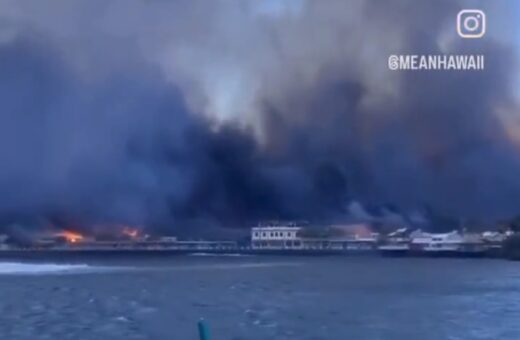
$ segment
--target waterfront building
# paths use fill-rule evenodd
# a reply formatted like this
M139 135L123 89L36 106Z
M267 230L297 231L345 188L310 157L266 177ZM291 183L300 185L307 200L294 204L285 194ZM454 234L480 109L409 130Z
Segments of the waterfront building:
M316 227L312 228L295 226L291 224L286 225L272 225L252 228L251 233L251 249L281 250L333 250L337 251L352 250L362 251L374 249L377 242L378 235L372 232L370 228L365 225L338 225L326 227Z
M490 250L489 244L484 241L482 235L477 233L453 231L444 233L433 233L425 232L419 229L411 232L403 227L388 235L381 243L378 248L383 255L398 256L404 255L421 256L461 256L465 257L484 256L486 252Z
M251 247L254 249L302 249L302 240L299 234L302 228L301 227L286 225L276 226L254 227L251 231Z

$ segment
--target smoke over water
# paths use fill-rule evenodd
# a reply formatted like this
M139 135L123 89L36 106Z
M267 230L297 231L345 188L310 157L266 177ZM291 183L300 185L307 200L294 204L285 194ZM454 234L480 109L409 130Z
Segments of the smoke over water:
M467 2L443 1L245 1L72 1L52 3L0 0L0 215L5 224L22 221L30 226L57 220L83 224L123 223L161 228L190 228L199 225L241 226L266 219L342 220L352 218L352 202L367 207L390 205L401 211L432 210L448 216L489 220L511 216L520 210L520 137L518 99L518 34L510 29L520 22L518 4L507 2L470 2L471 7L481 7L488 12L488 34L482 40L460 39L455 32L455 15ZM388 71L387 60L389 54L462 53L485 54L486 71Z

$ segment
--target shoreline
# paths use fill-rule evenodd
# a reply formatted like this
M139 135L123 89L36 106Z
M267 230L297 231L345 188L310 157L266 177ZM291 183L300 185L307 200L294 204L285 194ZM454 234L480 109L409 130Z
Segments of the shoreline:
M326 250L304 249L297 250L271 249L159 249L15 249L11 250L0 250L0 261L13 259L32 260L58 259L62 260L88 258L99 258L104 257L108 258L129 257L148 258L186 256L186 255L211 256L266 256L307 257L369 257L392 258L456 258L479 259L494 259L515 260L508 258L503 254L484 252L419 252L415 251L411 252L399 252L391 253L378 250Z

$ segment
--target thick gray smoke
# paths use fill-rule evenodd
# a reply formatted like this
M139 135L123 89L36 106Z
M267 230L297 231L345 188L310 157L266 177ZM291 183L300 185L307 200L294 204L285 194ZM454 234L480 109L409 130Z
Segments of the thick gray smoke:
M518 5L511 2L399 1L310 0L264 1L61 1L53 2L0 0L0 214L6 223L15 220L62 219L82 224L124 223L165 228L208 224L243 225L266 219L342 220L350 218L348 205L355 201L368 207L393 206L393 210L410 211L426 209L454 217L492 219L510 216L520 210L520 169L517 65L520 40L514 29L520 21ZM390 54L471 53L486 55L486 71L445 71L398 72L388 70L387 59ZM456 35L455 16L464 7L481 7L488 12L488 34L482 40L461 39Z

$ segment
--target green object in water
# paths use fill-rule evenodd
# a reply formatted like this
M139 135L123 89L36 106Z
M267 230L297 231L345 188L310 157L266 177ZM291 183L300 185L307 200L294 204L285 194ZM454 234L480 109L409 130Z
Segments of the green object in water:
M209 328L203 319L201 319L200 321L199 319L198 326L199 336L200 340L210 340L210 337Z

